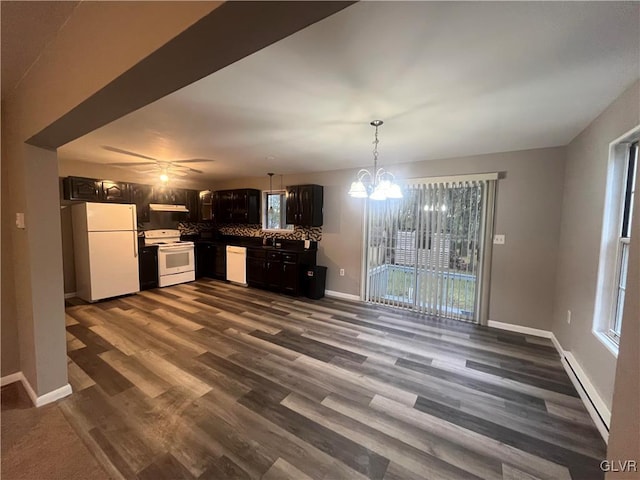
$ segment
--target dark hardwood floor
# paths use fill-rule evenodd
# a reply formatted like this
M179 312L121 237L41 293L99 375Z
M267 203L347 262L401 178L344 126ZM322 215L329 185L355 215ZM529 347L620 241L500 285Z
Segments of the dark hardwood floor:
M604 478L598 464L605 456L605 446L548 340L452 321L430 319L410 313L334 299L311 300L292 298L215 281L201 280L90 305L67 305L67 332L70 382L75 393L59 403L72 424L113 477L149 479L359 479L565 479L584 480Z

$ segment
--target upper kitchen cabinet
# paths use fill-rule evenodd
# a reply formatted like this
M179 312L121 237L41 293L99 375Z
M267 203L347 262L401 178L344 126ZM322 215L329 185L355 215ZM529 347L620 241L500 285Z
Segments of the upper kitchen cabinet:
M185 194L185 205L189 212L187 216L187 220L192 222L196 222L200 221L199 195L199 192L195 190L184 190Z
M199 200L198 208L199 206L198 221L207 221L212 219L214 214L213 207L213 192L209 190L199 191Z
M256 224L260 223L260 191L253 189L238 189L234 190L216 191L214 197L214 217L218 223L252 224Z
M166 187L162 186L163 187L153 187L153 203L161 204L182 205L186 205L186 190L183 189Z
M323 187L319 185L301 185L297 186L287 186L286 213L286 223L288 224L312 227L318 227L323 225Z
M131 203L135 203L137 212L138 222L150 222L150 213L149 204L152 203L153 193L153 187L149 185L137 184L129 184L130 199Z
M260 223L260 191L252 189L242 189L236 191L234 199L232 218L233 223L250 224L256 224Z
M101 182L94 180L96 179L70 176L65 178L63 182L64 198L68 200L72 200L92 202L96 202L100 201L100 188Z
M116 203L130 203L129 187L129 183L106 180L98 182L100 186L100 191L99 193L101 202Z

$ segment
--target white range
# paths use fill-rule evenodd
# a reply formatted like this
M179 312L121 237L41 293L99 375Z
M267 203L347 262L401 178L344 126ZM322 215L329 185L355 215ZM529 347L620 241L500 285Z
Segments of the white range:
M145 240L145 245L158 245L158 285L162 287L193 281L195 280L194 242L180 241L180 230L168 229L165 230L150 230L144 232Z

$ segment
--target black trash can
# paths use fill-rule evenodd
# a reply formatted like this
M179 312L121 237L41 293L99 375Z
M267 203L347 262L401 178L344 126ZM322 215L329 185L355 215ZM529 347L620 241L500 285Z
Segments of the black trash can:
M306 293L307 298L318 299L324 297L325 291L327 266L315 266L307 269L305 273Z

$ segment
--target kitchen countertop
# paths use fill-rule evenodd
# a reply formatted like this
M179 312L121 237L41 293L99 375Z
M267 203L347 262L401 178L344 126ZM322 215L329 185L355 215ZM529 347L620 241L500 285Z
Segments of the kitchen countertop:
M286 244L281 247L275 247L271 245L262 245L262 240L260 237L259 241L251 240L246 241L230 239L229 240L209 239L190 239L197 244L201 243L212 244L218 246L225 246L230 245L244 247L254 249L261 249L269 251L279 251L287 253L300 253L317 251L317 242L311 242L311 248L305 250L303 247L302 241L299 241L301 246L286 245Z

